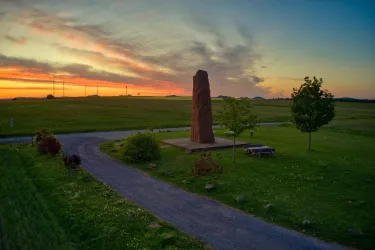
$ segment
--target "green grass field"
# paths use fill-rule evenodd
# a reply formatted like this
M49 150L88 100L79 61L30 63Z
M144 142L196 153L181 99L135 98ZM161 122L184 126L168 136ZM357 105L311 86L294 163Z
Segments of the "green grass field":
M131 165L151 175L195 193L207 196L271 222L331 241L361 249L372 249L375 244L375 198L374 194L375 186L375 154L373 130L366 134L360 132L363 127L354 128L348 125L349 133L341 123L337 122L335 130L324 128L320 132L312 134L312 151L307 151L308 135L301 132L291 126L261 127L256 129L254 137L249 137L249 132L244 133L238 140L264 144L276 148L276 157L270 158L253 158L245 155L242 148L237 148L237 163L233 164L232 155L232 149L214 151L214 159L223 166L224 172L218 182L217 188L208 193L204 188L210 181L204 178L200 179L194 178L191 173L194 161L199 158L199 152L188 156L180 149L171 147L162 149L162 159L153 163L157 164L157 169L150 169L147 163ZM121 141L111 141L102 145L101 150L118 159L122 159ZM158 139L185 137L189 137L189 132L170 132L166 133L155 133ZM348 231L351 229L360 230L363 235L354 235ZM357 112L348 110L360 118L366 111L361 110ZM268 204L272 204L273 208L269 213L264 207ZM224 137L223 130L217 130L215 135ZM310 226L302 225L305 218L311 222ZM239 196L243 196L243 200L238 202L234 199ZM349 114L338 114L343 117ZM216 152L220 152L220 156L216 156Z
M124 130L131 129L186 126L190 126L191 102L188 98L167 98L117 97L101 97L99 98L75 98L48 100L24 100L0 102L0 137L24 135L29 135L40 129L48 129L56 133L64 133L98 131ZM336 125L345 121L343 129L356 131L356 124L362 124L364 133L373 134L372 129L375 119L375 104L347 103L337 103L337 115L335 119L336 129L342 129ZM290 121L288 101L282 100L266 100L264 101L254 101L254 111L258 116L259 122L274 121ZM217 121L215 113L220 107L221 100L214 98L213 102L214 121ZM14 128L10 129L10 117L14 117ZM348 119L352 123L345 123Z
M56 157L42 156L33 148L29 145L9 145L0 147L0 249L97 249L163 249L163 235L168 234L172 236L166 243L166 249L204 249L202 243L174 229L169 225L159 220L100 182L84 171L73 172L67 169L63 164L61 156ZM147 227L153 222L158 222L162 227L158 229L151 229Z

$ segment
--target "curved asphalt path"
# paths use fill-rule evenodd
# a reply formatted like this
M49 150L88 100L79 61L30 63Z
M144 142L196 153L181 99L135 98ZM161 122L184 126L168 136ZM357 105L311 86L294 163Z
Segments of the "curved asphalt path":
M120 132L104 132L66 135L58 135L58 139L64 144L64 151L79 154L82 158L82 167L104 183L110 186L127 198L133 201L162 219L172 224L177 228L206 242L217 249L328 249L345 249L340 246L327 243L312 237L265 222L260 219L215 201L188 192L147 175L133 168L127 166L99 151L99 145L108 140L125 138L136 131L122 131ZM21 138L12 141L10 137L7 141L0 139L0 143L22 142ZM186 130L190 128L175 128L166 130ZM24 137L23 141L30 141L29 137ZM276 125L274 123L262 125Z

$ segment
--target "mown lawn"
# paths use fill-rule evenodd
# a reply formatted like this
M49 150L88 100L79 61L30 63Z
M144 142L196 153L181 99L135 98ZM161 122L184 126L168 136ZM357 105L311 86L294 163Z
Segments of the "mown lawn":
M56 133L64 133L98 131L106 131L166 127L190 126L191 112L191 99L185 98L153 98L131 97L102 97L98 98L72 98L49 100L23 100L0 102L0 137L23 135L30 135L36 131L42 129L48 129ZM254 111L258 116L258 122L279 121L290 121L289 101L283 100L253 100L254 107ZM371 119L375 120L375 104L349 103L337 103L337 116L334 120L363 119ZM216 113L219 109L221 104L221 100L213 97L212 102L212 107L214 115L214 122L217 122ZM14 117L14 128L10 129L10 118Z
M146 211L126 199L82 170L75 172L70 171L63 165L61 157L40 156L30 145L18 145L0 146L0 249L133 249L180 249L204 249L202 243L176 230L169 225L156 218ZM152 229L147 227L153 222L159 223L163 227ZM166 233L172 237L167 240L162 240Z
M283 126L275 127L261 127L256 129L254 137L249 137L249 132L244 133L238 140L264 144L276 148L277 155L272 158L254 158L246 156L241 148L237 148L237 162L233 164L232 155L232 149L213 151L214 159L223 166L224 172L214 190L207 192L204 187L210 180L204 178L200 179L194 178L191 173L194 161L199 159L199 153L188 155L178 148L171 147L162 149L162 159L153 163L157 165L156 169L150 169L147 163L131 165L151 175L195 193L205 195L274 223L330 241L362 249L373 249L375 242L375 181L375 153L373 131L368 136L361 134L358 129L355 134L325 129L313 134L312 151L307 151L308 135L300 132L292 126ZM101 149L113 157L122 160L122 141L111 141L102 145ZM157 138L161 139L183 137L188 137L190 132L169 132L167 133L156 133ZM216 130L216 136L224 137L223 130ZM242 202L235 201L238 196L243 196ZM310 225L303 224L303 220L310 220ZM272 204L272 210L265 209L268 204Z

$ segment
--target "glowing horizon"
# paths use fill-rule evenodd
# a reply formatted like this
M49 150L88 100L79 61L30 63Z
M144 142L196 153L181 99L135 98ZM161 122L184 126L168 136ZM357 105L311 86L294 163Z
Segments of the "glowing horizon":
M333 93L336 97L375 98L374 84L375 53L373 45L375 4L370 1L338 3L284 1L283 5L278 1L262 2L240 0L235 4L223 1L161 1L156 8L151 0L121 2L112 0L105 3L97 0L81 1L77 3L40 0L2 0L0 6L0 98L27 97L42 97L52 93L55 78L55 96L62 96L61 82L65 83L65 96L84 96L86 84L86 95L96 94L96 85L100 89L99 96L125 95L127 85L129 95L141 95L164 96L168 95L191 96L192 78L198 69L208 70L212 96L225 95L238 97L245 96L262 96L266 98L289 97L292 89L302 83L305 76L324 78L324 87ZM300 13L317 13L318 20L307 20Z

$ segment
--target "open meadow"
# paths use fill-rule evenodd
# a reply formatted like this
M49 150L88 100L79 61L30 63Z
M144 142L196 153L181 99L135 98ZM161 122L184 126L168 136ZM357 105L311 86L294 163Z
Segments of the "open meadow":
M106 131L151 128L190 126L191 106L191 98L161 98L139 97L92 97L90 98L72 98L48 100L23 100L0 102L0 137L30 135L41 129L48 129L58 134L63 133L98 131ZM362 133L374 136L375 104L353 103L337 103L337 114L331 127L335 129L341 129L355 133ZM277 122L290 120L289 100L253 100L254 111L257 115L259 123L273 121ZM216 113L221 104L221 99L213 98L212 104L214 123L217 123ZM14 117L14 128L10 127L10 117Z

